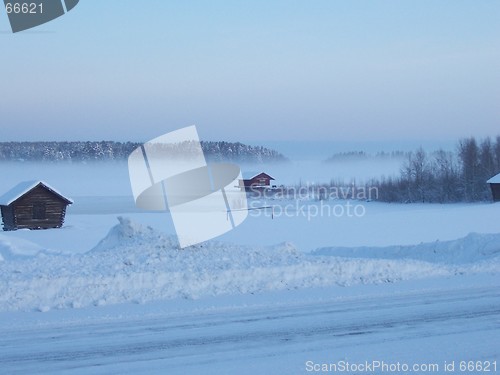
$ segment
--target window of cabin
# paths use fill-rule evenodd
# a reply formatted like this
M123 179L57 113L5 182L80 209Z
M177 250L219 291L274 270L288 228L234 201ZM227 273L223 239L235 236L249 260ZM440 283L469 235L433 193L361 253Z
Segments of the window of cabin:
M42 202L38 202L33 204L33 219L39 219L37 220L46 219L46 204Z

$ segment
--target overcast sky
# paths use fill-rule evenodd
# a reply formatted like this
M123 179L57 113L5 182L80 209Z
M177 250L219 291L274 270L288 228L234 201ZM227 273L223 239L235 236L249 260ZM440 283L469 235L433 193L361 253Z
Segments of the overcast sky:
M147 140L181 127L196 124L202 139L254 142L260 140L306 140L358 141L448 140L470 135L496 135L500 130L500 0L420 0L416 1L346 0L252 0L189 0L105 0L82 0L76 8L61 18L28 32L11 34L5 10L0 13L0 140Z

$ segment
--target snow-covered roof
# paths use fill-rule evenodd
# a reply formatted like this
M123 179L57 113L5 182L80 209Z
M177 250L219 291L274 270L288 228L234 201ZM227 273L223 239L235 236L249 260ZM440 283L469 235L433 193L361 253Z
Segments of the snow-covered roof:
M253 177L254 178L255 178L261 175L264 175L268 177L272 180L275 180L275 178L268 174L264 172L262 172L258 174Z
M496 175L488 180L487 183L500 183L500 173Z
M0 197L0 205L4 206L8 206L21 197L36 187L40 185L44 186L47 189L57 195L71 204L74 201L67 197L66 197L46 183L42 181L36 180L34 181L23 181L1 196Z
M259 172L261 173L256 174L250 178L252 179L256 178L262 175L264 175L268 177L272 180L276 180L273 177L268 174L264 172Z
M275 180L273 177L268 174L264 172L254 172L256 171L247 172L243 171L242 174L243 179L250 180L251 180L262 174L267 176L271 178L269 179Z

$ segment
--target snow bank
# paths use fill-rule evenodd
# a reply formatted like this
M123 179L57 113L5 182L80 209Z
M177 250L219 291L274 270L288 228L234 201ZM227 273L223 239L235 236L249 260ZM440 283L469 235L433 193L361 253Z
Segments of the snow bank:
M143 245L149 243L161 242L164 245L168 245L169 248L178 248L171 238L155 230L149 226L146 227L140 224L135 223L129 218L122 217L118 217L119 225L114 226L109 232L106 237L101 240L96 247L91 250L92 252L109 251L119 247L135 245Z
M463 238L451 241L439 241L428 243L423 243L412 246L365 247L357 247L353 248L341 247L337 247L323 248L315 250L310 254L341 257L379 259L413 259L432 263L455 264L463 264L477 262L482 262L495 260L498 262L500 255L500 234L485 234L471 233Z
M409 279L454 275L471 272L498 271L498 262L493 270L491 265L452 265L412 259L398 259L395 254L392 259L351 259L331 256L331 249L318 251L314 255L301 253L289 242L270 247L230 245L213 241L180 250L175 239L125 218L119 218L119 222L97 246L87 253L74 255L52 254L40 251L29 257L11 257L0 263L0 310L31 310L46 311L56 308L75 308L92 305L96 306L126 302L139 303L161 299L188 298L226 294L240 294L335 285L346 286L365 283L383 283ZM481 250L491 255L496 254L495 246L484 246ZM473 244L482 242L477 237Z
M4 235L0 235L0 261L11 260L20 258L25 257L31 257L36 255L45 249L36 244L27 240L16 238L8 237Z

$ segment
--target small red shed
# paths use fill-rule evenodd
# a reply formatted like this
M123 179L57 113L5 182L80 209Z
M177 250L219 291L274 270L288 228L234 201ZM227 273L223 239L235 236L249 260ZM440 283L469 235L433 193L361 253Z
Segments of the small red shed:
M271 176L266 173L262 172L258 174L249 179L246 179L240 180L240 186L241 188L245 188L245 190L249 190L252 188L267 188L271 186L271 181L276 180Z

